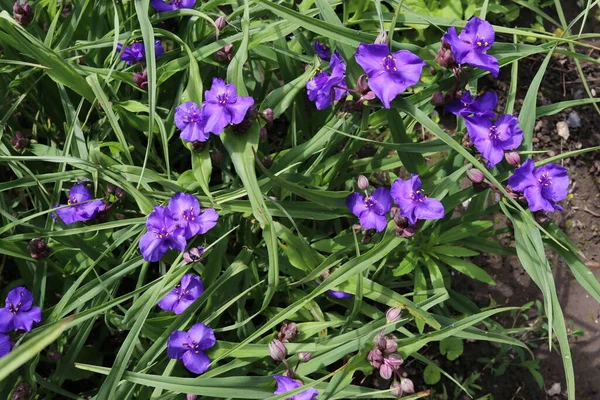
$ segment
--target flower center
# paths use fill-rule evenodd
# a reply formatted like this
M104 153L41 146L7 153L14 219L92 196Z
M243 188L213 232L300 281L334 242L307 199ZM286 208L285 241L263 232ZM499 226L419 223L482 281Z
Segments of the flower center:
M414 191L411 193L411 197L413 200L414 201L418 202L422 202L426 197L423 189L419 189L419 190Z
M192 343L183 343L183 347L186 348L187 348L197 354L200 352L199 345L199 344L194 341L190 342Z
M193 112L189 113L183 117L184 121L188 123L199 122L200 122L201 116L200 118L200 113L196 111L191 111Z
M485 40L485 37L480 37L482 36L477 35L477 39L476 43L478 47L487 47L489 43Z
M154 233L156 238L159 239L163 239L168 237L170 233L165 229L167 228L161 228L160 230L156 229L152 232Z
M188 220L194 221L195 219L195 215L193 209L193 207L190 207L190 209L181 211L180 214L185 220L190 221Z
M377 201L370 196L369 196L365 198L364 203L367 208L370 209L376 206L377 205Z
M218 93L216 97L219 104L224 105L228 103L229 90L226 90L228 91Z
M67 202L68 206L69 205L77 204L78 202L76 198L74 197L70 197Z
M22 303L20 301L16 306L11 303L8 303L9 312L10 312L15 315L16 315Z
M552 177L546 172L545 174L544 172L538 180L541 186L546 186L544 187L551 186L552 184Z
M180 284L179 284L175 287L174 292L177 295L179 300L184 296L188 294L189 294L189 290L184 290L182 289Z
M390 55L389 55L385 57L384 57L380 63L387 71L397 71L396 63L396 59L394 58Z
M500 138L500 133L495 125L492 125L490 128L489 132L489 136L491 139L495 139L495 140Z

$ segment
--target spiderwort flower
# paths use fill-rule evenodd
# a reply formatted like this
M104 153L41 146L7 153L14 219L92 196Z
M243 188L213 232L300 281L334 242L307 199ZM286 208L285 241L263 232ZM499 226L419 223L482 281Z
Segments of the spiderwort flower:
M12 346L9 335L8 335L4 333L0 333L0 358L1 358L7 355L11 350Z
M454 58L459 65L465 63L490 72L494 77L498 77L499 69L498 59L486 53L492 46L495 40L495 33L491 24L477 17L473 17L469 21L459 35L454 27L450 27L442 39L446 44L450 46Z
M316 53L319 57L320 58L325 61L329 61L331 57L331 50L329 46L324 43L321 43L319 39L316 39L312 46Z
M562 212L564 209L556 203L567 197L570 180L566 168L555 164L549 164L536 168L534 163L531 159L527 159L521 167L515 169L514 173L508 180L508 185L514 190L523 193L527 201L531 211L537 211L541 210L549 212L553 212L557 210Z
M210 363L210 358L203 352L215 345L216 341L213 330L201 322L192 326L187 332L183 331L174 331L169 338L167 348L167 355L173 359L182 359L184 366L190 371L196 374L201 374L208 370Z
M186 244L185 231L177 222L166 207L156 206L147 218L146 225L148 232L142 236L139 246L144 260L151 262L158 261L170 248L184 252Z
M41 311L40 307L32 307L34 299L30 291L23 286L19 286L12 289L8 292L4 308L0 309L0 332L6 333L14 329L29 332L32 328L34 322L39 323L41 320Z
M403 92L410 86L414 85L419 81L425 62L419 57L407 50L401 50L391 54L388 46L384 44L369 44L361 43L358 48L355 54L356 62L361 66L368 76L368 83L370 88L381 101L385 108L390 108L391 101L399 94Z
M167 0L166 2L162 0L151 0L151 4L154 9L159 12L163 12L170 11L187 8L190 9L194 7L196 0Z
M425 196L419 175L413 174L410 180L405 181L398 179L392 184L391 195L396 203L400 208L401 216L408 218L409 225L415 225L418 219L422 219L426 220L443 218L444 214L444 209L442 204L439 200Z
M203 283L200 277L194 274L185 274L182 278L180 283L159 302L158 306L165 311L172 311L176 314L180 314L192 304L203 293L204 289Z
M202 115L201 117L204 121L206 133L211 132L219 135L228 124L238 124L243 121L247 111L254 103L254 98L247 96L238 96L236 88L234 84L226 84L224 80L217 78L213 78L211 89L205 92L205 101L202 106Z
M195 102L186 102L177 107L176 107L174 120L175 120L176 127L182 131L180 135L181 139L191 142L199 141L204 142L209 139L209 132L204 130L205 126L200 107Z
M273 375L273 377L277 383L277 388L274 394L276 395L285 393L297 389L304 384L300 381L281 375ZM286 400L314 400L318 396L319 392L314 388L310 388L301 392L290 397L286 398Z
M325 71L320 71L310 80L306 84L309 100L315 102L316 108L319 110L327 109L334 101L339 101L347 90L339 86L345 85L346 69L346 64L336 50L331 57L330 65L331 69L331 76Z
M461 98L454 101L447 105L446 104L445 110L459 116L467 117L473 115L480 117L494 118L496 115L493 111L496 106L498 99L496 92L486 92L479 96L474 96L468 91L466 91Z
M184 231L185 238L188 239L197 234L203 234L215 226L218 219L218 214L214 209L210 208L201 211L199 202L194 195L178 192L169 201L167 208L172 217Z
M504 159L504 151L518 148L522 141L523 137L523 132L518 126L518 119L512 115L504 114L494 121L487 117L466 117L465 122L469 136L475 147L488 161L488 167L492 168Z
M85 186L84 184L78 184L73 186L70 190L67 203L70 207L57 209L55 212L66 225L69 225L78 221L86 221L95 217L98 212L104 208L104 203L100 198L92 201L92 196L89 190ZM58 205L55 207L60 207L64 205Z
M117 52L121 53L120 57L121 59L125 61L127 65L131 65L141 61L145 59L145 48L143 42L139 41L134 41L131 45L125 46L123 50L123 45L119 43L117 46ZM155 58L159 58L164 52L162 45L160 40L155 40ZM123 51L121 54L122 49Z
M379 232L383 231L387 224L386 215L390 209L392 204L392 199L390 195L390 190L380 187L375 190L370 196L365 197L357 192L351 194L347 200L347 206L352 213L359 218L362 227L368 229L375 229Z

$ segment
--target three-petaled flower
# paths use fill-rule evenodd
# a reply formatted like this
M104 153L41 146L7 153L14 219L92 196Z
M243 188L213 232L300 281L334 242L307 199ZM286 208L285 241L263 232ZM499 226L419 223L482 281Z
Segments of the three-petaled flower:
M211 132L219 135L228 124L238 124L242 122L249 108L254 105L254 98L247 96L238 96L236 88L234 84L226 84L224 80L217 78L213 78L211 89L205 92L205 100L202 105L202 120L204 124L204 129L206 133Z
M78 184L73 186L70 190L67 203L70 207L57 208L55 212L65 224L69 225L78 221L86 221L95 217L97 213L104 208L104 202L100 199L92 200L92 196L89 190L86 188L84 184ZM61 207L64 205L58 205L55 207Z
M277 383L277 388L274 394L276 395L283 394L290 391L294 390L302 386L302 382L286 376L280 375L273 375L273 377ZM318 396L319 392L314 388L309 388L301 392L292 396L286 398L286 400L313 400Z
M179 192L172 197L169 202L167 208L173 218L184 231L185 238L188 239L197 234L203 234L215 226L218 219L218 214L213 208L207 208L202 211L199 202L195 196Z
M204 142L208 140L209 136L209 132L205 131L205 125L203 121L200 107L195 102L185 102L176 108L174 117L175 125L182 131L180 135L181 139L191 142L199 141Z
M146 55L145 52L145 48L143 42L139 41L134 41L131 45L123 47L122 43L117 44L117 52L121 53L120 58L125 61L127 65L130 65L144 60ZM154 46L155 48L155 58L159 58L164 52L162 45L160 40L155 40Z
M538 211L542 210L548 212L563 211L563 208L556 203L567 197L570 180L566 168L555 164L547 164L537 168L531 159L527 159L521 167L515 169L514 173L508 180L508 185L514 190L523 193L527 201L531 211Z
M513 150L519 147L523 139L523 132L518 126L519 120L511 115L505 114L493 121L489 117L481 116L466 117L465 122L469 136L476 148L488 162L488 167L491 168L503 160L505 150Z
M186 244L185 229L180 226L178 221L173 218L171 212L164 207L159 206L155 206L153 211L149 214L146 222L147 232L141 238L139 246L144 260L152 262L158 261L169 249L184 251Z
M424 193L419 175L413 174L411 179L405 181L401 179L397 179L392 185L391 191L391 195L395 202L400 208L400 215L407 218L410 225L415 225L418 220L430 220L443 218L444 214L444 209L442 203L437 199L427 197Z
M192 304L204 291L203 283L200 277L194 274L185 274L182 278L180 283L159 302L158 306L165 311L172 311L176 314L180 314Z
M5 333L14 330L23 330L27 332L31 330L34 322L38 324L41 320L41 311L40 307L33 307L33 296L31 292L23 286L19 286L12 289L8 292L4 308L0 309L0 332Z
M330 58L331 76L325 71L320 71L310 80L306 84L309 100L315 102L316 108L319 110L327 109L334 101L340 100L346 91L345 87L346 65L344 61L336 50Z
M193 8L197 0L167 0L166 2L162 0L151 0L151 4L154 9L160 12L172 11L175 10L188 8L189 9Z
M419 57L407 50L401 50L391 54L388 46L384 44L369 44L361 43L358 48L355 54L356 62L361 66L368 76L368 83L370 88L381 101L386 108L390 108L391 101L399 94L405 91L408 87L416 84L420 79L422 69L426 63Z
M466 91L461 98L456 100L445 106L445 110L459 116L467 117L472 115L482 117L494 118L496 115L494 112L498 99L496 92L486 92L480 95L473 95L468 91Z
M347 206L352 213L359 218L361 226L366 229L374 229L378 232L383 231L387 224L387 220L386 215L390 210L392 203L392 198L388 189L381 187L375 190L372 194L366 197L357 192L351 194L347 200Z
M499 69L498 59L486 53L492 46L495 40L495 33L491 24L477 17L473 17L469 21L459 35L454 27L450 27L447 32L443 37L444 45L450 46L455 61L459 64L465 63L490 72L494 77L498 77Z
M323 43L321 43L319 39L316 39L312 46L316 53L319 57L320 58L325 61L329 61L331 57L331 50L329 46Z
M167 351L167 355L173 359L181 359L185 367L190 371L196 374L201 374L208 370L211 362L205 351L214 346L216 342L213 330L201 322L192 326L187 332L183 331L176 331L171 334L168 340Z

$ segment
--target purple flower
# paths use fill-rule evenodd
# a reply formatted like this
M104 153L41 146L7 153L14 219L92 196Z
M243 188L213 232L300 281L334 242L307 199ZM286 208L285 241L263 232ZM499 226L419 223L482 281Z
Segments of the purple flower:
M23 286L19 286L10 290L7 295L4 309L0 309L0 332L5 333L14 329L29 332L32 328L34 322L39 323L41 320L41 311L40 307L32 307L34 299L30 291Z
M415 225L418 219L427 220L444 218L444 209L442 204L439 200L425 196L419 175L413 174L410 180L405 181L398 179L392 184L391 195L396 203L400 208L400 215L407 218L410 225Z
M380 187L375 190L370 196L365 197L357 192L351 194L347 200L347 206L352 213L359 218L361 226L366 229L375 229L379 232L383 231L387 224L386 214L389 212L392 204L392 199L390 195L390 190Z
M65 224L69 225L78 221L86 221L95 217L98 212L104 208L104 203L100 198L92 201L92 196L91 194L84 184L78 184L73 186L70 190L67 203L70 207L58 209L55 212ZM58 208L64 205L57 205Z
M322 44L318 38L313 44L312 46L316 53L321 59L325 61L329 61L331 57L331 50L329 46L323 43Z
M446 104L445 110L459 116L467 117L472 115L493 118L497 115L493 111L496 106L498 99L496 92L487 92L479 96L474 96L468 91L466 91L461 98L454 101L447 105Z
M419 81L425 62L419 57L407 50L401 50L391 54L388 46L384 44L369 44L361 43L356 51L355 58L358 64L361 66L368 76L368 83L370 88L380 100L386 108L390 108L390 102L399 94L403 92L410 86L414 85Z
M296 389L304 385L300 381L281 375L273 375L273 376L277 383L277 389L274 393L275 395L282 394ZM319 392L314 388L310 388L301 392L290 397L286 398L286 400L314 400L318 396Z
M493 121L488 117L480 117L474 116L465 118L466 127L470 137L477 150L488 160L488 167L492 168L504 158L504 151L518 148L522 141L523 137L523 132L518 126L519 120L511 115L505 114Z
M190 9L194 7L196 0L166 0L166 2L162 0L151 0L151 5L156 11L163 12L176 10L181 9L190 8Z
M243 121L247 111L255 103L252 97L237 95L237 90L234 84L226 84L224 80L217 78L213 78L211 89L205 92L205 100L202 106L202 113L201 117L205 125L205 133L211 132L219 135L228 124L238 124Z
M204 142L208 140L209 136L209 132L204 130L205 124L203 120L200 107L195 102L186 102L177 107L175 111L175 123L178 129L182 131L180 135L181 139L191 142L197 141Z
M180 314L191 305L194 301L200 297L204 290L203 282L199 276L192 274L185 274L182 278L181 282L157 304L158 306L165 311L172 311L176 314Z
M328 290L327 293L332 297L338 299L343 299L352 297L352 294L340 291Z
M548 212L561 211L565 210L555 202L560 201L567 197L570 180L567 173L567 169L561 166L554 164L547 164L536 169L534 163L531 159L527 159L521 167L515 169L514 173L508 180L508 185L515 191L522 192L527 200L530 210L535 211L543 210Z
M167 350L167 355L173 359L182 359L184 366L190 371L196 374L201 374L208 370L211 361L204 351L214 346L216 342L213 330L201 322L192 326L187 332L183 331L176 331L171 334L168 341Z
M2 333L0 333L0 358L1 358L7 355L11 351L12 347L12 343L11 343L9 335Z
M184 229L184 237L188 239L197 234L203 234L215 226L218 219L218 214L214 209L210 208L201 211L199 202L194 195L178 192L169 201L167 208L172 218L178 223L180 227Z
M178 222L174 219L169 210L164 207L155 206L153 211L148 215L146 225L148 232L142 236L139 246L144 260L151 262L157 261L167 252L169 248L181 251L184 251L186 245L185 230L179 226Z
M317 110L323 110L330 106L333 102L341 99L346 90L338 85L345 85L346 68L346 64L336 50L331 57L330 65L331 69L331 75L324 71L320 71L310 80L306 84L309 100L315 102Z
M120 57L121 59L125 61L127 65L131 65L141 61L145 59L145 50L143 42L139 41L135 41L130 45L125 47ZM165 52L163 48L160 40L155 40L155 57L158 58ZM123 45L119 43L116 50L120 53L123 48Z
M442 40L450 46L455 61L459 64L465 63L490 72L494 77L498 77L499 69L498 60L494 57L487 54L487 51L494 45L495 33L491 24L477 17L472 17L458 36L455 27L450 27Z

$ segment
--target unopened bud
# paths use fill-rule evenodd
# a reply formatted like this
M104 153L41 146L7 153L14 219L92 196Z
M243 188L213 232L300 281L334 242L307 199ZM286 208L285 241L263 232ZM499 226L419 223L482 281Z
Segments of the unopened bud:
M387 323L390 323L399 321L401 317L402 313L402 309L397 307L393 307L389 309L388 309L386 313L386 319Z
M142 72L137 72L133 74L133 81L137 86L143 90L147 90L148 88L148 79L147 70L144 69Z
M443 93L439 91L436 91L432 96L430 103L435 106L441 106L445 104L446 103L446 99Z
M116 187L115 192L115 196L120 199L124 198L126 196L126 192L121 188L120 187Z
M269 124L273 123L274 118L274 114L272 109L270 108L266 108L268 109L263 110L261 114L264 120Z
M404 361L400 355L395 353L394 354L390 354L386 357L384 359L384 364L389 365L393 370L397 370L403 363Z
M373 349L368 353L367 358L367 359L372 366L376 368L380 368L382 366L383 362L383 356L382 352L378 349Z
M216 149L211 152L211 158L214 163L217 164L221 162L223 158L223 154L220 150Z
M221 49L215 53L213 57L214 57L216 61L227 63L230 62L233 57L233 44L230 43L226 45Z
M453 56L452 50L447 48L441 47L438 51L434 60L437 63L442 67L448 68L452 68L456 66L456 62Z
M365 94L369 91L368 78L366 74L363 74L358 77L357 82L357 89L361 94Z
M414 227L409 226L409 227L404 228L402 234L403 237L410 237L414 236L416 232L416 228Z
M272 359L276 361L283 361L286 357L287 352L285 347L283 343L279 340L278 339L274 339L269 345L269 353Z
M475 183L482 183L485 177L483 173L483 172L478 169L474 168L472 168L467 171L467 176L471 181Z
M19 151L23 150L28 147L29 147L30 143L30 141L24 134L19 131L15 132L15 137L10 139L10 141L15 150Z
M117 187L117 186L111 183L108 183L106 187L106 190L108 194L113 194L115 191Z
M414 384L412 380L407 378L401 378L400 385L401 383L402 392L405 393L410 394L415 393Z
M203 257L202 256L204 252L204 248L201 246L199 247L193 248L188 251L184 252L183 257L184 261L188 264L195 263L203 261Z
M292 322L284 321L277 336L278 340L283 343L287 343L293 340L297 336L298 330L296 323Z
M393 372L392 368L388 365L384 363L379 367L379 372L381 377L386 380L391 378L393 373Z
M363 236L363 237L361 241L362 244L366 244L365 245L370 243L371 242L371 238L373 237L367 235Z
M49 350L47 354L48 359L51 361L58 361L62 359L62 354L59 352L55 350Z
M378 333L373 339L373 342L377 348L381 350L385 350L386 345L386 341L385 337L382 333Z
M297 354L299 359L303 362L307 362L311 360L312 354L309 352L301 352Z
M376 38L374 42L374 44L384 44L389 45L389 42L387 33L385 31L381 31Z
M221 16L215 20L215 24L219 32L223 30L223 29L226 25L226 21L225 17Z
M31 394L32 390L30 385L24 382L20 382L15 388L11 396L11 400L28 400Z
M395 396L397 397L401 397L403 393L400 382L396 381L395 381L391 384L390 389L390 393Z
M365 101L370 101L375 99L376 97L376 96L373 91L369 91L366 93L357 100L357 103L361 103Z
M385 351L388 353L395 353L398 347L397 340L397 338L393 335L389 335L385 340Z
M408 226L408 219L404 217L401 215L401 211L399 207L393 206L390 210L390 215L392 219L398 227L402 229L403 228Z
M369 180L363 175L359 175L357 179L357 184L359 189L364 191L368 190L369 186Z
M198 396L195 394L187 394L186 396L186 400L197 400Z
M16 0L13 9L13 17L20 25L25 26L29 24L33 18L33 10L26 0L22 4L20 0Z
M30 241L27 246L28 249L32 258L36 259L36 260L45 258L49 256L50 250L45 242L42 238L35 238Z
M259 133L259 140L260 142L264 142L267 140L268 136L268 130L263 127L261 127Z
M505 158L508 164L512 166L519 166L521 163L520 155L515 151L513 151L505 153Z

